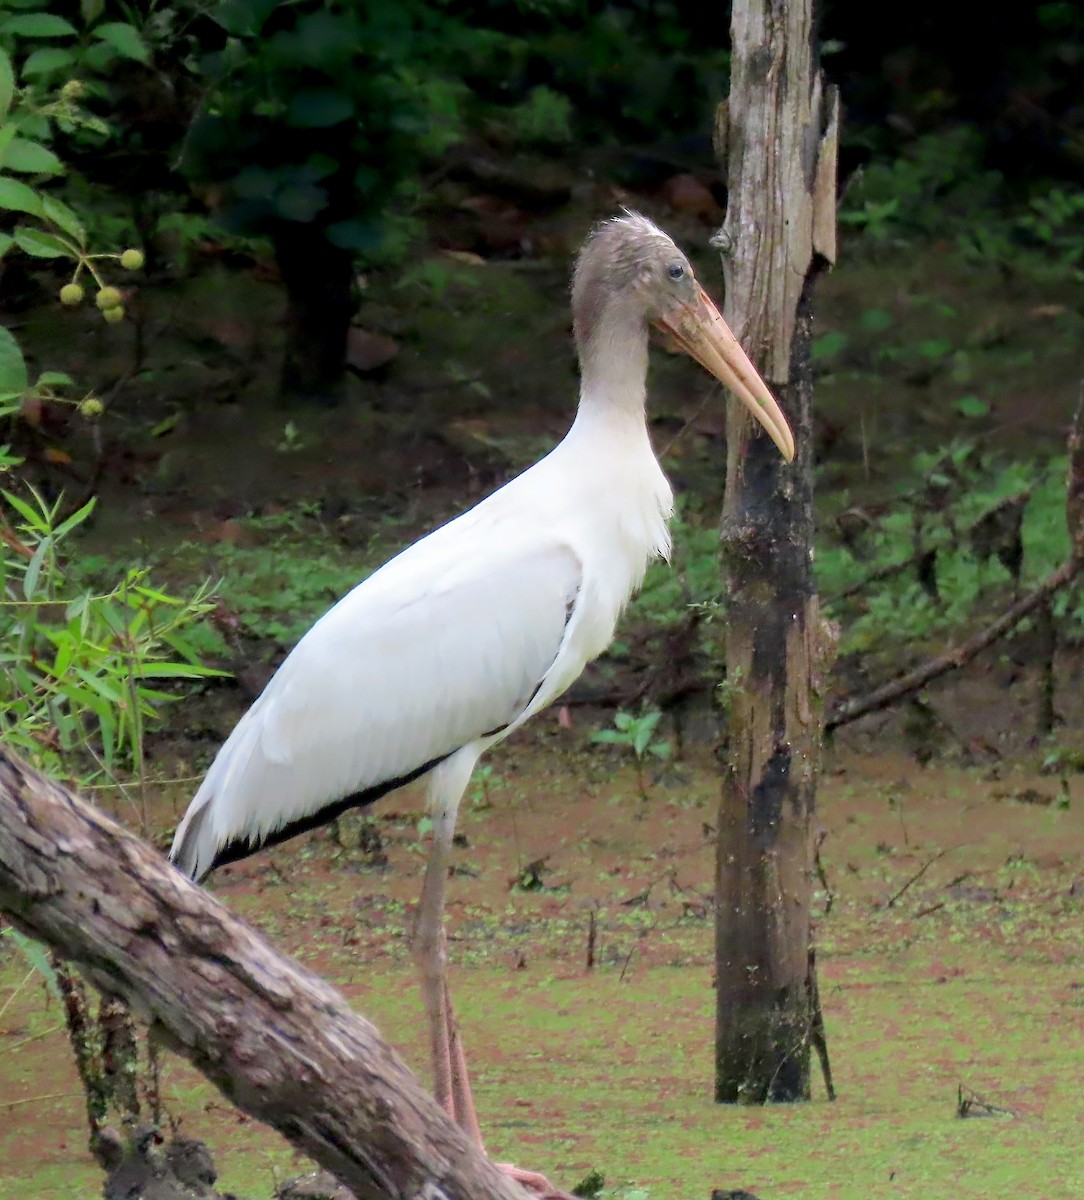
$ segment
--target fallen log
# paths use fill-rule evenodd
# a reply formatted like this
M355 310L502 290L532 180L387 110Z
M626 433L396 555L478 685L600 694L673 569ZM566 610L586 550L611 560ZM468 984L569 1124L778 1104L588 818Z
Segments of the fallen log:
M192 884L145 843L64 788L0 748L0 907L23 932L51 946L105 992L124 998L166 1045L188 1059L239 1108L268 1124L343 1182L361 1200L523 1200L526 1191L497 1169L437 1105L371 1023L351 1011L343 997L322 980L277 951L203 889Z

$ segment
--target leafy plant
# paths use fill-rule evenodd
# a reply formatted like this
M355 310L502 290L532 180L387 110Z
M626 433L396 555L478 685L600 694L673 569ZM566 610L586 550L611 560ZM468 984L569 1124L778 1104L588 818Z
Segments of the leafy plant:
M646 800L647 794L644 771L647 761L654 759L661 762L669 760L672 754L672 746L668 740L655 740L654 734L663 714L657 710L647 711L638 716L619 710L613 718L614 728L596 731L590 738L592 743L620 746L632 751L636 764L638 787L642 799Z
M66 131L102 125L79 105L85 87L73 78L47 99L41 99L33 87L18 89L11 56L0 46L0 213L12 214L18 222L10 233L0 232L0 258L14 247L37 259L69 259L75 264L73 274L58 294L62 303L71 307L84 300L83 274L89 275L97 290L95 302L106 322L115 323L124 318L123 294L106 281L100 268L104 260L114 261L127 270L140 270L145 257L134 247L118 253L90 253L82 220L46 184L64 174L66 168L50 146L55 127ZM61 18L44 13L25 13L0 24L0 34L45 37L64 36L58 26L70 26ZM4 348L7 380L0 385L10 394L26 371L17 365L21 358L9 339ZM23 74L36 57L34 51L22 65Z
M97 594L70 586L62 559L62 546L92 514L93 500L64 518L60 501L49 503L31 489L25 498L5 490L0 525L0 730L5 740L44 769L69 773L75 756L84 755L88 778L125 766L143 772L143 737L162 704L174 698L161 685L221 674L202 664L186 636L187 629L211 609L207 585L185 601L154 588L144 570L132 569L113 587Z
M954 125L914 139L894 160L871 162L846 191L839 215L840 224L861 230L874 244L880 245L917 236L939 236L962 218L970 223L975 213L990 205L1004 183L999 173L982 169L984 144L981 135L970 125Z
M839 540L824 537L816 555L817 580L831 615L842 622L841 653L879 653L896 659L899 648L971 629L977 614L988 612L1022 585L1032 584L1051 573L1067 557L1069 544L1064 515L1065 457L1057 456L1046 462L1015 462L979 452L971 442L961 441L936 454L922 453L914 458L912 476L899 487L899 496L867 512L859 530ZM1068 637L1084 635L1084 597L1066 590L1056 597L1054 611ZM980 417L986 408L975 396L959 401L965 416Z
M1020 230L1077 279L1082 278L1081 270L1084 266L1084 187L1072 189L1055 187L1031 200L1027 211L1017 221Z
M573 114L573 107L569 97L546 86L537 86L531 90L525 100L508 112L508 119L516 141L527 146L560 146L570 143L573 137L571 125Z

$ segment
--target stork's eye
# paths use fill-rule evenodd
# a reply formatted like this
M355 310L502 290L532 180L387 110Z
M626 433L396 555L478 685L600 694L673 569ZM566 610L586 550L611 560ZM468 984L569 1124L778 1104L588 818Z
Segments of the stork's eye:
M680 263L672 263L668 269L668 274L671 280L678 281L682 279L686 275L685 267Z

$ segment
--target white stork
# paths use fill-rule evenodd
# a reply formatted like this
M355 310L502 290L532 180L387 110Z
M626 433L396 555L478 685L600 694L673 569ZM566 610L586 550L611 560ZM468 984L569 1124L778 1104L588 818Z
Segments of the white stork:
M652 560L668 556L672 491L651 448L645 414L649 324L659 327L743 401L789 462L795 445L783 414L672 240L644 216L630 213L604 223L586 240L575 269L571 296L581 379L578 413L567 435L549 455L471 509L400 553L351 591L308 631L221 748L177 830L170 857L196 881L216 868L329 821L348 808L369 804L407 782L426 776L434 837L422 891L415 942L430 1033L436 1099L480 1144L481 1140L448 992L443 924L444 889L458 806L479 757L563 693L611 641L619 616ZM510 1168L515 1177L546 1193L542 1178Z

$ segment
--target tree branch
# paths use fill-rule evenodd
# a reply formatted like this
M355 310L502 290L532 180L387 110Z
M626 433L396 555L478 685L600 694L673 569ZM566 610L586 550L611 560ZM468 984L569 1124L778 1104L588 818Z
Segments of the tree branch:
M1012 629L1025 617L1040 606L1076 576L1084 562L1074 557L1070 559L1031 592L1021 598L993 622L959 645L923 663L913 670L885 684L866 695L845 701L838 706L826 722L826 729L831 731L864 716L888 707L903 697L917 691L939 677L965 665Z
M104 991L125 997L164 1042L190 1061L241 1109L272 1126L352 1189L360 1200L523 1200L524 1190L500 1172L432 1100L371 1023L351 1012L341 994L271 947L207 893L164 862L155 851L77 797L0 748L0 906L24 932L51 945Z

